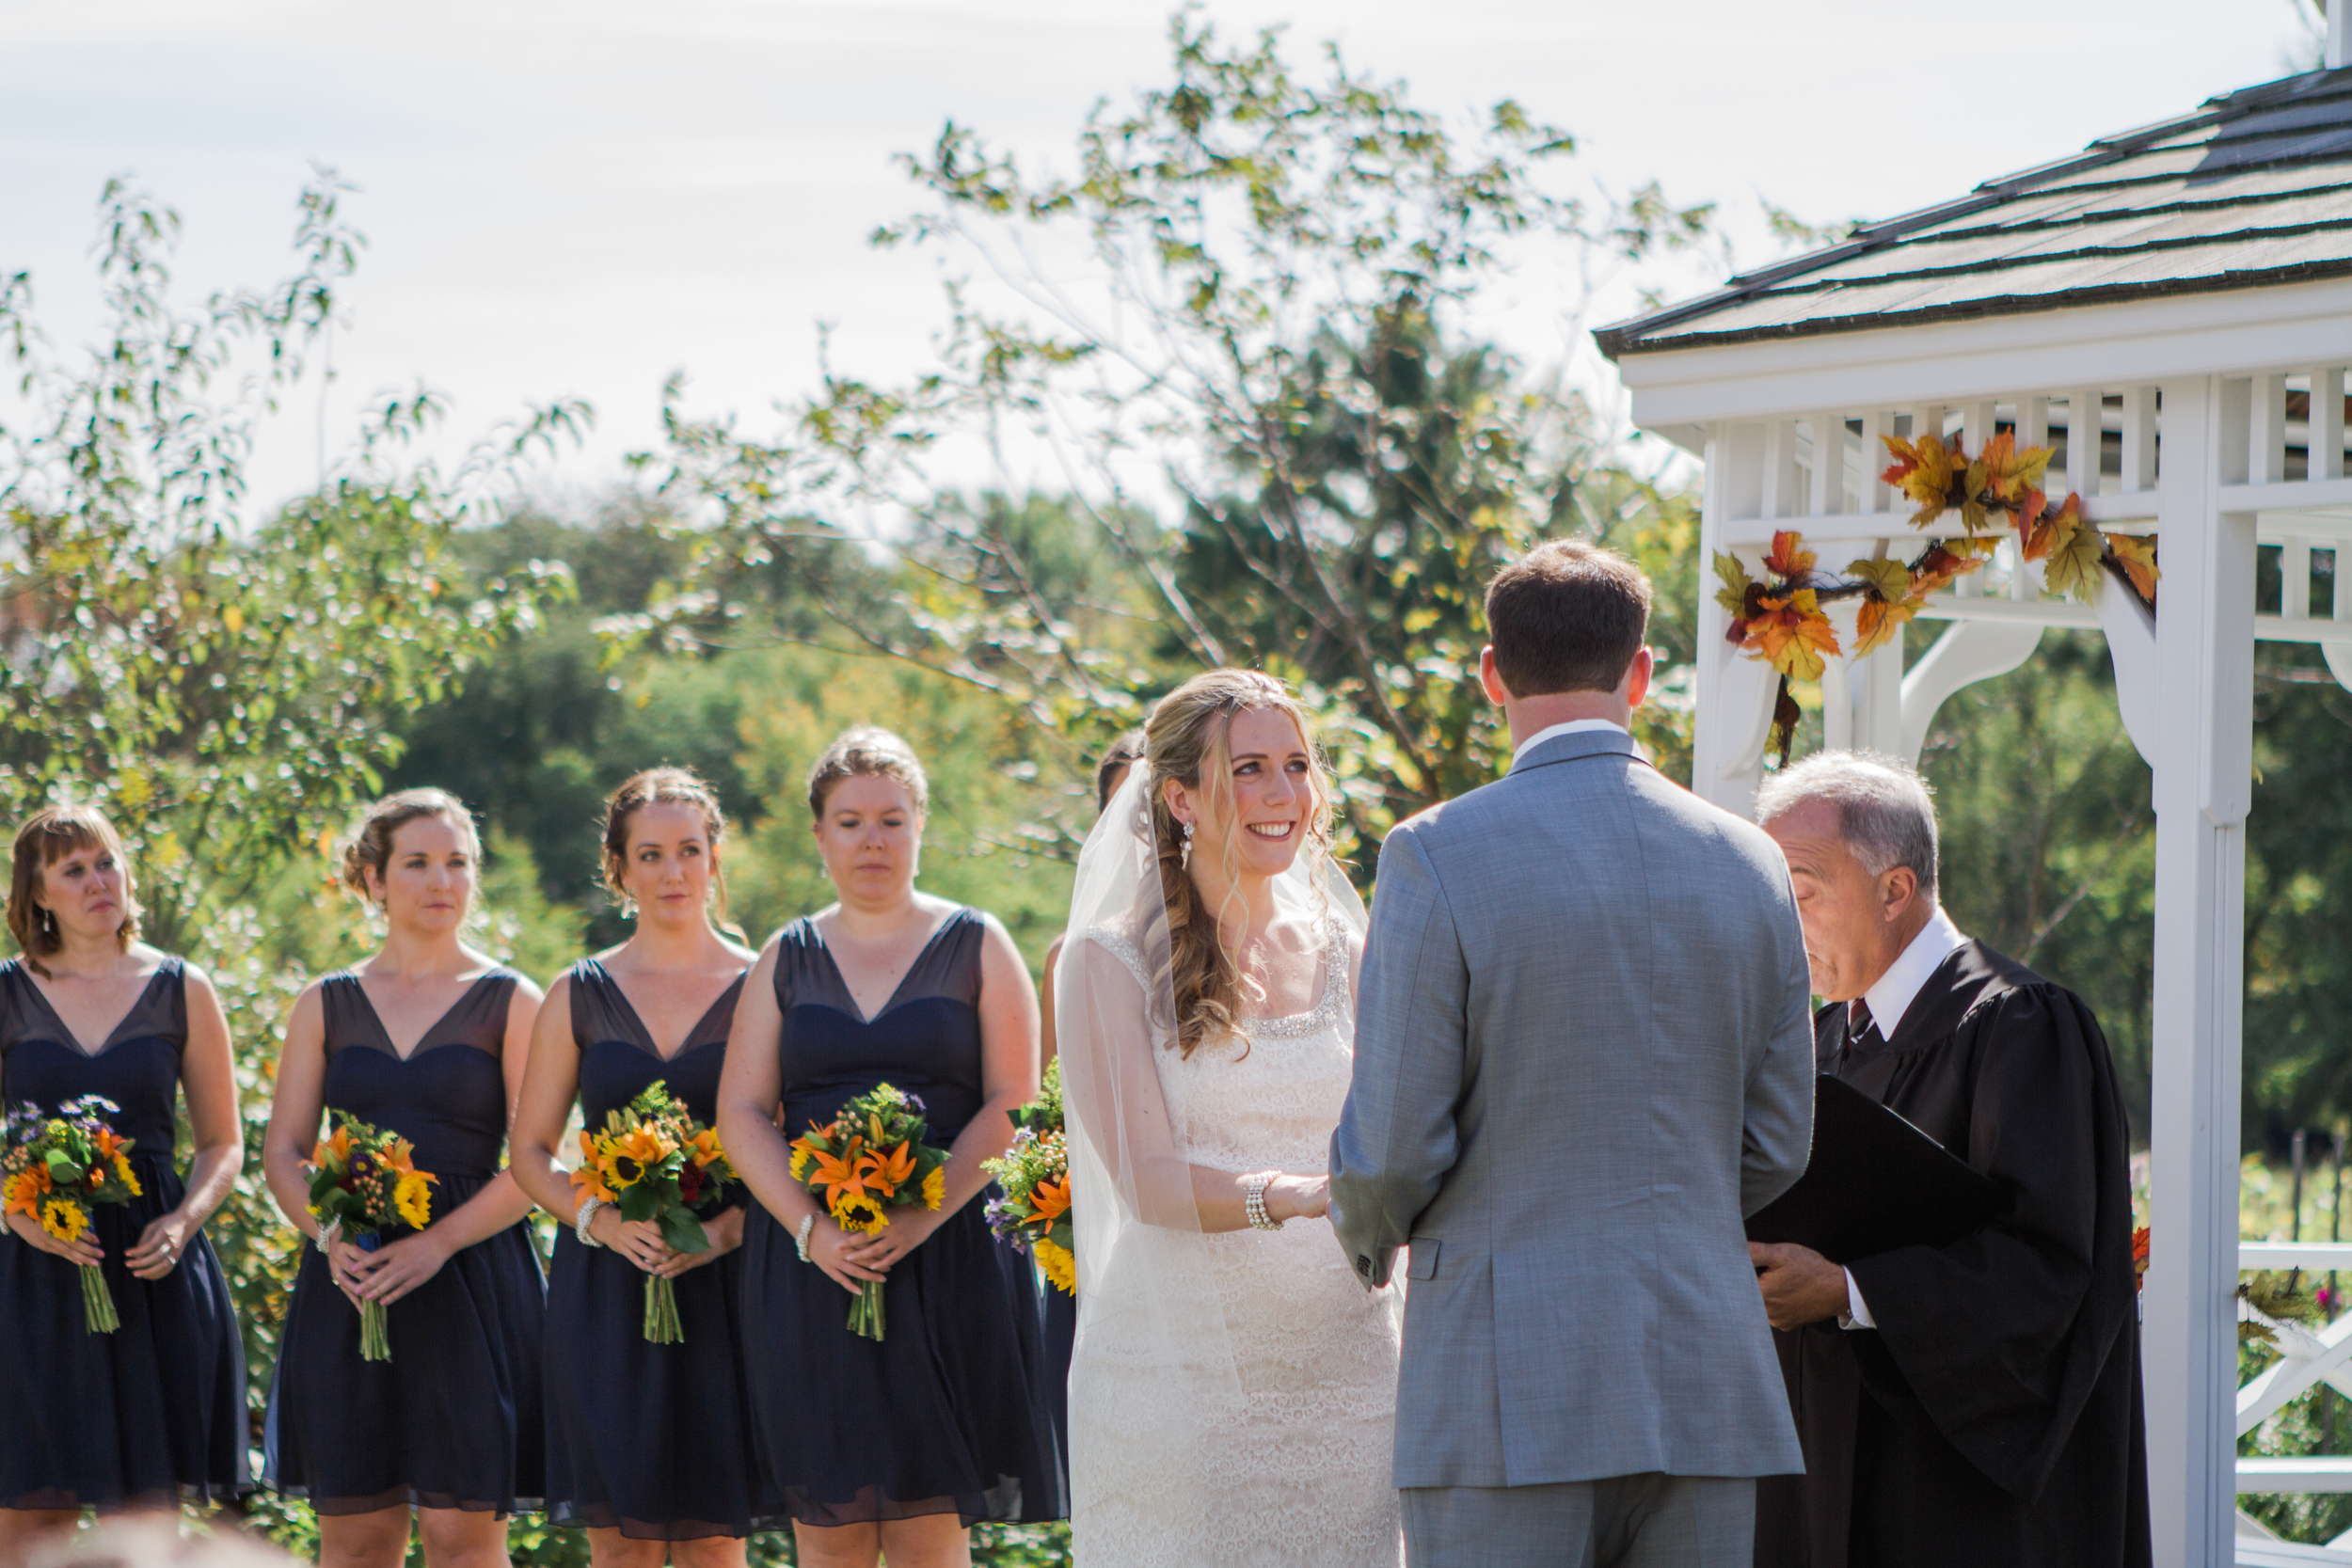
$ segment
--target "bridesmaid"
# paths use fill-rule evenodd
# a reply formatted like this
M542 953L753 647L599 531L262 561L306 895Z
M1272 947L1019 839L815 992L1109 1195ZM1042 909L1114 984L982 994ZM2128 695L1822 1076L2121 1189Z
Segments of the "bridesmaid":
M120 1107L104 1119L136 1143L129 1157L141 1194L126 1205L97 1206L94 1235L64 1243L24 1214L8 1214L0 1255L0 1563L20 1560L37 1536L72 1528L85 1508L117 1511L230 1501L249 1489L244 1363L235 1311L222 1270L200 1227L233 1186L243 1164L242 1134L227 1021L215 991L200 970L138 941L138 910L129 865L112 824L87 805L40 811L15 837L7 923L24 956L0 964L0 1098L11 1113L99 1094ZM86 1330L78 1266L100 1264L120 1322L111 1335ZM176 1101L183 1092L195 1149L184 1184L173 1164Z
M1010 1143L1009 1112L1035 1096L1038 1081L1035 996L1016 947L994 918L914 889L928 789L919 762L900 738L867 727L838 736L811 772L813 833L840 901L770 939L738 1006L719 1100L720 1136L758 1202L745 1227L744 1342L756 1448L767 1481L790 1510L803 1568L938 1568L969 1562L966 1527L977 1521L1040 1521L1061 1516L1061 1490L1044 1395L1036 1275L1025 1260L993 1241L976 1199L991 1185L979 1164ZM873 1238L843 1231L789 1174L786 1133L831 1120L844 1102L884 1081L922 1097L932 1141L950 1149L942 1210L903 1209ZM867 1341L845 1326L852 1298L868 1279L886 1281L887 1338Z
M1076 1298L1049 1283L1041 1285L1043 1308L1042 1327L1049 1407L1054 1422L1057 1455L1064 1473L1068 1470L1067 1393L1070 1366L1074 1345ZM1146 738L1142 729L1133 729L1117 737L1097 765L1098 817L1124 783L1135 764L1145 757ZM1050 1065L1056 1057L1055 992L1057 967L1067 935L1057 936L1046 952L1040 991L1042 1056L1041 1065Z
M742 1568L749 1531L781 1525L755 1488L739 1324L743 1211L739 1200L703 1224L711 1248L697 1255L672 1252L652 1222L627 1222L611 1204L577 1197L557 1160L576 1096L589 1129L660 1081L698 1122L712 1123L729 1027L752 953L723 939L711 921L714 895L723 915L722 810L707 784L685 768L660 768L634 775L608 801L603 844L607 885L637 915L635 934L618 949L579 961L554 984L538 1016L514 1143L514 1176L562 1224L551 1272L546 1356L549 1515L555 1524L586 1527L595 1568L658 1568L666 1555L681 1568ZM684 1342L652 1345L643 1336L644 1283L655 1273L674 1279Z
M379 910L388 931L382 948L359 964L314 982L298 999L287 1029L262 1163L271 1190L294 1227L320 1244L304 1255L283 1332L267 1420L265 1484L314 1505L326 1568L399 1568L409 1542L411 1506L431 1568L505 1568L507 1515L536 1508L544 1486L540 1370L545 1287L523 1221L531 1202L500 1164L540 995L532 985L461 942L476 883L478 843L470 814L445 791L416 788L373 805L342 856L343 881ZM412 1141L416 1168L436 1174L430 1224L368 1252L321 1229L309 1212L304 1168L332 1107ZM391 1361L360 1358L361 1302L386 1303Z

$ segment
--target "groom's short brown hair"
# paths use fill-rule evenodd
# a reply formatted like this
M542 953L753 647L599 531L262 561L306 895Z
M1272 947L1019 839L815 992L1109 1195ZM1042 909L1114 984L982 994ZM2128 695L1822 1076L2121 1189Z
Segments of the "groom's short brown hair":
M1648 578L1631 561L1607 548L1571 539L1540 544L1498 573L1487 587L1485 609L1499 675L1514 698L1582 690L1614 691L1644 642L1652 593Z

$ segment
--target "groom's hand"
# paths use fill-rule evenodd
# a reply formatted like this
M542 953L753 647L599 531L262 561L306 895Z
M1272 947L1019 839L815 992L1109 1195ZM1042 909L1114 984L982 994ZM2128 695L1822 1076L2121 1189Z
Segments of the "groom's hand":
M1792 1243L1750 1243L1749 1249L1772 1327L1785 1331L1842 1315L1849 1307L1849 1292L1844 1270L1811 1249Z

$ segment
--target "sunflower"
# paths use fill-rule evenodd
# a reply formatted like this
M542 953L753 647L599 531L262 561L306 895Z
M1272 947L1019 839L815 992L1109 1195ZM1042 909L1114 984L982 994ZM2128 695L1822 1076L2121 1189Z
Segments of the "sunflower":
M132 1196L143 1196L141 1187L133 1171L126 1155L117 1150L111 1157L115 1173L127 1187Z
M868 1235L880 1234L890 1223L876 1201L863 1194L845 1189L836 1190L830 1203L832 1217L846 1230L859 1231Z
M8 1179L5 1189L5 1212L34 1217L39 1216L40 1202L52 1189L52 1182L45 1165L33 1165L10 1175Z
M922 1196L926 1208L936 1211L943 1207L945 1193L945 1167L935 1167L924 1178L922 1185Z
M1035 1244L1035 1254L1041 1267L1051 1283L1067 1293L1074 1295L1076 1287L1074 1257L1072 1252L1049 1241L1040 1240Z
M599 1164L607 1185L617 1189L630 1185L644 1179L651 1168L661 1164L679 1146L649 1128L636 1127L606 1142Z
M432 1175L411 1171L397 1177L394 1202L402 1219L413 1228L423 1229L430 1222L430 1200L429 1186L436 1180Z
M52 1197L42 1205L39 1218L44 1231L60 1242L72 1243L80 1239L88 1227L88 1214L79 1204L63 1197Z

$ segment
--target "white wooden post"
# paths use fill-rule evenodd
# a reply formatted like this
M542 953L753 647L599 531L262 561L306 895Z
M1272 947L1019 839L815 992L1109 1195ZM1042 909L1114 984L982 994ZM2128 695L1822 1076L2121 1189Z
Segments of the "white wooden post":
M2329 0L2327 8L2327 29L2323 58L2326 70L2339 70L2352 63L2352 4L2344 0Z
M1718 422L1708 427L1700 532L1700 603L1696 656L1692 790L1700 797L1739 815L1751 816L1771 699L1764 667L1744 658L1724 640L1730 618L1714 600L1713 556L1724 547L1724 524L1734 515L1757 515L1766 500L1767 474L1787 457L1785 446L1774 451L1762 424Z
M2249 799L2255 518L2218 511L2223 470L2243 466L2249 411L2248 384L2203 377L2163 383L2164 442L2156 501L2165 577L2155 635L2164 699L2154 775L2156 868L2152 1115L2153 1243L2144 1300L2144 1361L2152 1510L2159 1568L2218 1568L2233 1561L2236 1338L2232 1298L2236 1281L2245 818ZM2126 445L2132 442L2136 399L2126 398Z

